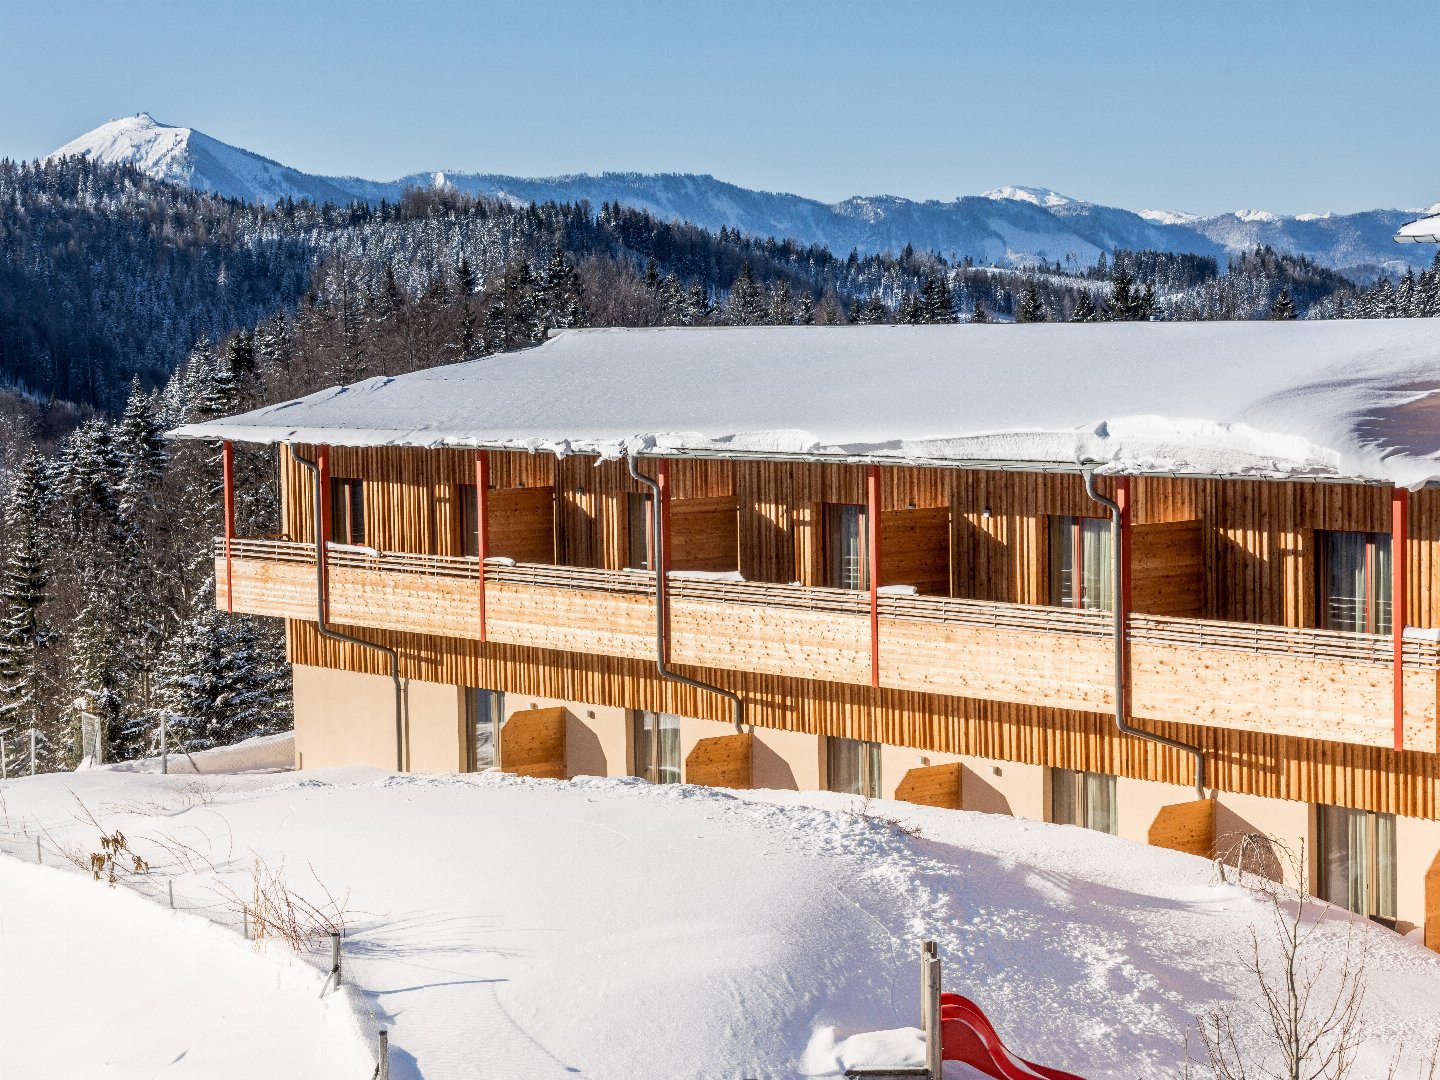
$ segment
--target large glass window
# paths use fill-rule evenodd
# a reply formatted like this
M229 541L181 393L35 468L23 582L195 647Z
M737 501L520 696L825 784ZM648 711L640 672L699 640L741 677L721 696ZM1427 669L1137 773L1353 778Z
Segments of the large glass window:
M682 766L680 751L680 718L672 714L638 710L633 715L634 774L657 784L682 782Z
M1318 613L1321 628L1350 632L1382 634L1391 632L1391 539L1388 534L1339 531L1319 531L1317 535L1318 559Z
M1113 605L1113 539L1109 518L1054 516L1050 518L1050 603L1055 606L1110 610Z
M477 688L465 688L464 693L466 723L470 736L469 759L469 770L473 772L500 766L501 733L504 721L504 693L499 691Z
M651 509L652 497L649 493L633 493L628 494L628 547L627 566L634 569L651 570L650 557L653 517Z
M362 545L366 543L366 531L363 483L360 479L332 478L330 482L331 520L330 541L343 544Z
M827 788L831 791L860 795L869 798L879 798L881 786L880 747L879 743L843 738L833 737L826 740Z
M1318 891L1321 898L1360 914L1391 924L1396 920L1396 840L1394 815L1320 805L1317 816L1318 834Z
M862 590L869 588L867 513L865 506L853 504L824 504L823 509L823 551L825 567L825 585L832 588Z
M1110 775L1056 768L1051 770L1051 822L1074 825L1116 835L1118 829L1116 806L1116 778Z

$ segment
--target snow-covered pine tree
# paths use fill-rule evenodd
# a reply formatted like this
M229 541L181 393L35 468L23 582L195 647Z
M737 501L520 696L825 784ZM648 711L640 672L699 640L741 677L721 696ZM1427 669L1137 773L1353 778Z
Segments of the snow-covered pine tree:
M1022 323L1046 322L1047 317L1045 309L1036 281L1032 278L1027 281L1020 295L1016 310L1016 323Z
M52 635L42 621L41 608L45 601L47 580L42 522L49 496L44 460L34 451L16 468L3 505L7 555L0 576L0 732L8 739L32 730L50 735L43 719L42 703L44 696L42 654Z
M1101 317L1100 313L1095 306L1088 290L1081 290L1069 320L1073 323L1089 323L1099 321Z
M522 256L515 256L507 262L492 296L485 318L482 340L486 353L504 352L530 345L538 339L542 331L541 313L535 277L528 262Z
M174 734L189 747L202 749L284 729L291 725L289 671L278 636L257 619L219 612L214 604L213 580L199 592L184 623L172 638L162 660L154 721L149 725L152 742L157 736L161 712Z
M745 259L735 280L732 284L724 305L725 321L733 325L762 325L766 320L765 302L760 289L755 281L749 260Z
M1297 319L1297 313L1288 289L1282 288L1269 308L1268 318L1275 321L1292 320Z
M947 273L943 269L926 276L921 288L919 298L919 322L930 324L944 324L957 322Z
M713 314L713 309L709 293L701 281L697 278L691 285L686 295L683 313L683 320L686 325L703 325L709 322Z
M970 319L971 323L987 323L991 321L988 313L980 297L976 296Z

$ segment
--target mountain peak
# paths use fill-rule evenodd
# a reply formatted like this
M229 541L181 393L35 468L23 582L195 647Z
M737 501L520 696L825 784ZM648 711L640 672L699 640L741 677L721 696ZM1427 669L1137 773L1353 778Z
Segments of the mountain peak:
M1027 186L1009 185L986 191L980 196L987 199L1024 202L1047 208L1081 205L1081 201L1047 188Z

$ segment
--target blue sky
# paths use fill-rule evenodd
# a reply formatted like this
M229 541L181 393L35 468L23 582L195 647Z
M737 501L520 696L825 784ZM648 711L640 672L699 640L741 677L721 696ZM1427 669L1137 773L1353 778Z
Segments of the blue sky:
M382 3L359 0L128 2L0 0L0 156L37 157L112 117L143 110L309 171L387 179L428 168L538 175L611 169L706 172L748 186L836 200L857 193L945 199L1010 183L1047 186L1078 197L1122 206L1210 212L1250 207L1293 212L1427 205L1440 199L1440 3L1384 0L1369 3L1191 0L1082 2L702 3L672 2Z

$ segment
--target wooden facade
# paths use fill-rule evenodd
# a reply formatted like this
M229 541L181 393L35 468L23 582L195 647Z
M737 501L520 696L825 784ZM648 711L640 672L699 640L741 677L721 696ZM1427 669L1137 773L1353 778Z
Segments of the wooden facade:
M1050 518L1099 515L1078 475L888 467L878 470L880 586L913 585L915 595L882 595L871 616L863 594L825 588L823 517L827 504L867 505L866 466L778 461L680 459L669 462L672 590L670 658L685 671L741 693L756 725L1181 784L1193 780L1187 756L1114 731L1108 615L1050 608ZM1142 727L1204 747L1214 789L1435 818L1440 790L1436 751L1437 647L1429 640L1406 642L1403 655L1402 751L1392 748L1395 670L1389 637L1320 630L1315 596L1320 530L1390 531L1392 489L1368 485L1137 477L1128 481L1130 586L1130 712ZM654 578L630 569L636 497L646 493L621 462L494 451L488 455L489 555L516 563L486 564L483 641L476 559L465 559L464 486L476 484L476 455L467 451L332 447L330 475L363 482L368 553L337 553L328 570L331 620L399 651L404 677L720 720L729 718L724 700L659 679L654 670ZM217 595L241 610L286 617L292 662L379 673L385 660L368 650L321 639L316 632L311 478L281 449L282 537L268 548L239 546L217 564ZM1440 491L1410 494L1403 560L1408 626L1440 627ZM739 571L743 584L685 579L686 571Z

